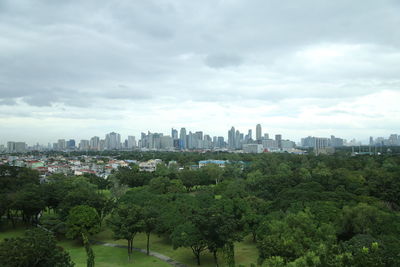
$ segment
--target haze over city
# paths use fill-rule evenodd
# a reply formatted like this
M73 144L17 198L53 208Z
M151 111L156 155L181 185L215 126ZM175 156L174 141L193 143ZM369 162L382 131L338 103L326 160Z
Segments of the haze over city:
M52 1L2 0L0 6L0 145L12 140L46 144L61 138L86 139L112 131L139 137L141 132L170 132L171 127L202 131L218 136L227 136L227 131L232 125L244 132L261 122L266 133L282 135L296 142L307 135L328 137L332 134L349 140L355 138L367 144L369 136L388 136L399 131L400 105L400 32L399 1L293 1L285 3L278 1L148 1Z

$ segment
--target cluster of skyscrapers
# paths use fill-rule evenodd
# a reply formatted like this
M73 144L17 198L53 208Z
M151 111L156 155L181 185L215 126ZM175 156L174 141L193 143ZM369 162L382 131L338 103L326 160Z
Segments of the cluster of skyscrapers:
M259 153L263 151L288 151L294 149L296 146L295 142L282 138L282 134L277 134L271 139L268 133L263 133L261 125L257 124L255 128L255 137L253 137L253 132L250 128L246 134L241 132L233 127L227 131L227 140L222 136L211 136L200 131L187 131L185 127L179 130L172 128L170 136L162 133L141 133L140 139L136 141L135 136L129 136L123 142L119 133L113 132L106 134L104 138L95 136L87 140L80 140L79 143L72 139L60 139L56 142L45 147L38 144L28 148L25 142L8 142L6 147L0 144L0 152L21 153L30 150L37 150L76 151L74 150L89 151L118 150L131 150L135 149L146 150L232 150L243 150L244 152ZM349 144L344 139L333 136L329 138L325 138L309 136L301 139L300 146L304 148L313 148L318 151L322 151L327 148L331 148L340 147L346 145L357 145L353 139ZM375 138L371 137L368 145L379 146L395 146L400 145L400 135L392 134L387 139L382 137Z

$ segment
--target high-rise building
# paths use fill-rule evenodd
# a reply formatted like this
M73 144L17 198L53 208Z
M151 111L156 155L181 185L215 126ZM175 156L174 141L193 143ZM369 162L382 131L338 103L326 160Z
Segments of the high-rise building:
M107 134L105 139L105 143L106 149L111 150L120 149L121 147L121 138L120 134L114 132L110 132L112 133Z
M76 143L74 139L71 139L67 141L66 144L66 148L69 150L74 150L76 147Z
M225 144L224 137L222 136L218 136L217 139L217 147L220 148L225 148Z
M79 146L79 150L84 151L88 151L90 147L90 143L89 140L80 140Z
M17 142L9 141L11 142L7 142L7 151L10 153L22 153L26 152L26 149L27 147L25 142Z
M160 139L160 145L161 149L172 149L173 147L173 138L170 136L161 136Z
M236 143L235 139L236 135L235 133L235 129L232 125L231 130L228 131L228 148L231 149L235 149L236 147Z
M262 129L260 124L257 124L256 127L256 140L258 141L262 139Z
M66 149L66 140L64 139L59 139L57 143L58 143L58 150L59 150L61 151Z
M136 143L135 136L128 136L127 143L127 149L132 149L136 147Z
M187 147L187 143L186 130L185 128L181 128L180 131L180 149L186 149Z
M90 139L89 147L90 145L90 150L99 151L100 149L100 138L97 136L95 136Z
M171 131L171 136L174 140L179 139L178 135L178 131L176 129L172 128Z
M275 136L275 140L277 143L279 149L282 149L282 135L278 134L276 135Z

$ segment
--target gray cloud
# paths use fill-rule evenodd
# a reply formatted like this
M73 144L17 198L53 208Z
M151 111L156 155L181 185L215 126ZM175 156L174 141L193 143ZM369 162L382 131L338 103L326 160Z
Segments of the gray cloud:
M195 1L163 0L130 1L126 0L97 1L3 0L0 4L0 106L12 105L18 109L26 104L33 108L54 109L58 106L81 108L84 114L105 109L122 108L121 102L128 102L127 106L145 105L141 115L146 116L157 109L157 105L178 105L189 102L215 103L241 106L245 101L262 102L266 105L295 101L299 106L284 113L293 116L306 105L318 105L325 99L330 99L330 105L386 90L400 91L400 33L397 29L400 24L400 2L393 0L379 2L372 0L344 1L323 1L307 0L284 3L278 0L232 1L215 0ZM284 111L275 110L270 112L259 112L267 117Z
M205 60L206 65L212 68L222 68L232 66L237 66L241 65L243 60L238 56L236 55L229 54L223 53L219 53L221 54L209 55L207 56Z

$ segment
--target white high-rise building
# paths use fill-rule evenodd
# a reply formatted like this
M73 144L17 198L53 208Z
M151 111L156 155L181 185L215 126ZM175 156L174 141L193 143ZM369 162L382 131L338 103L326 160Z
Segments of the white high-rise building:
M100 138L97 136L95 136L91 138L90 141L90 149L93 150L97 151L100 150Z
M106 135L105 144L105 148L109 150L121 149L121 138L120 134L113 132L112 132Z
M128 147L126 148L131 149L132 149L136 147L137 146L136 143L135 136L128 136L127 143L128 143Z
M256 140L258 141L262 139L262 129L260 124L257 124L256 127Z

